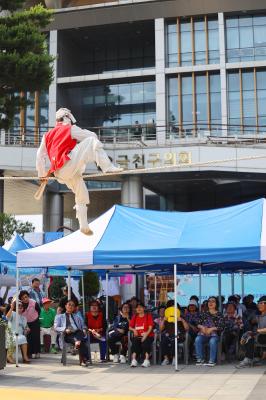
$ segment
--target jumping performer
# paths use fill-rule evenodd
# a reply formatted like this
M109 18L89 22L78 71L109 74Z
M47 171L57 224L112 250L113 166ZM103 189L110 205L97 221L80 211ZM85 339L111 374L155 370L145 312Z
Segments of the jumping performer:
M103 144L98 139L95 133L77 126L75 118L67 108L60 108L56 113L56 126L44 135L37 153L36 164L38 175L41 181L47 181L47 178L53 174L59 182L66 185L75 195L75 202L76 216L79 222L81 232L87 235L93 234L88 224L87 215L87 204L89 204L89 196L87 188L82 176L87 164L95 162L101 169L105 173L118 173L124 169L113 165L103 148ZM47 171L45 164L48 156L50 163L50 169Z

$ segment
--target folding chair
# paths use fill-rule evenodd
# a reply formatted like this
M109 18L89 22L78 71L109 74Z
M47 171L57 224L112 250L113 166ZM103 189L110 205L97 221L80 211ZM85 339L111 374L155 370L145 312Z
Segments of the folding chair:
M256 351L259 347L263 352L263 350L266 351L266 333L260 333L256 335L254 345L253 357L252 359L251 366L254 366L254 360L256 352Z
M68 349L73 347L73 345L69 343L66 343L64 339L64 333L61 333L60 336L60 343L62 343L62 351L61 362L65 367L67 364L67 351ZM89 358L88 361L91 365L92 361L91 356L91 348L89 335L87 335L87 339L86 344L87 345ZM79 355L79 362L81 366L82 360Z

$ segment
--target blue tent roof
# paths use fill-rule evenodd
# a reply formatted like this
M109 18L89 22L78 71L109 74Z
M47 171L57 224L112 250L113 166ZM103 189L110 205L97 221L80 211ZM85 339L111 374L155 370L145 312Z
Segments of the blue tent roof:
M4 249L0 246L0 263L16 263L16 257L8 251Z
M17 233L11 244L8 250L10 253L15 254L19 251L22 250L33 248L33 246L18 234Z
M87 236L78 231L55 241L35 248L18 252L17 266L21 267L40 266L50 266L54 267L62 265L89 269L93 266L155 264L159 265L192 263L218 263L266 260L266 208L264 198L254 201L220 209L192 212L173 212L157 211L133 208L117 205L113 207L90 224L91 228L94 233L92 236Z

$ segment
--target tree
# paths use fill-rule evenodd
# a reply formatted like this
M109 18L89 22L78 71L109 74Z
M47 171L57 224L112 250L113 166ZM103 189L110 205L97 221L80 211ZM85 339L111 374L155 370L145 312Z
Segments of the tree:
M63 276L54 276L51 284L49 287L49 297L56 300L61 298L63 294L62 289L62 288L66 286L66 282Z
M99 279L97 273L90 271L84 273L84 278L83 276L84 282L84 288L85 304L87 304L89 300L90 299L98 294L100 288ZM82 282L80 278L79 287L79 292L82 293Z
M24 97L20 95L22 93L47 90L52 80L53 74L51 63L53 59L48 52L46 40L45 27L51 22L52 16L52 11L45 9L42 5L38 5L26 10L14 11L23 5L24 1L20 0L0 0L0 108L0 129L8 130L12 126L15 114L19 112L20 108L26 106L27 102Z
M32 223L28 222L23 222L18 220L13 216L8 214L2 213L0 213L0 245L2 246L5 242L6 241L10 240L15 232L16 232L24 236L25 233L30 232L34 232L35 228Z

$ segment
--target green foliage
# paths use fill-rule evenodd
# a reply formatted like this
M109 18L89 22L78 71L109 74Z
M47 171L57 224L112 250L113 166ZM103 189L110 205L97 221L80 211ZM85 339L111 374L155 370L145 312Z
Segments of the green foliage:
M48 52L46 35L43 31L52 19L52 11L45 9L42 5L38 5L26 10L13 12L5 16L0 14L0 121L0 129L8 130L12 125L15 114L19 112L20 108L26 106L26 101L18 95L21 92L30 92L46 90L48 89L53 77L53 72L51 64L53 59ZM5 5L9 10L13 11L16 3L21 5L21 1L4 1L0 0L0 6L3 10Z
M22 222L18 220L13 216L8 214L2 213L0 213L0 245L2 246L5 242L6 241L10 240L15 232L24 236L25 233L32 232L36 229L35 228L32 223L28 222Z
M89 299L90 299L98 294L100 288L99 279L97 273L90 271L84 273L84 292L86 304L88 303ZM79 287L79 292L81 295L82 291L82 281L80 278Z
M5 10L14 11L18 9L22 6L25 1L26 0L0 0L0 10Z
M64 278L65 277L58 276L57 277L53 277L53 279L52 283L49 287L49 298L56 300L57 300L63 296L62 288L66 286L66 282Z

